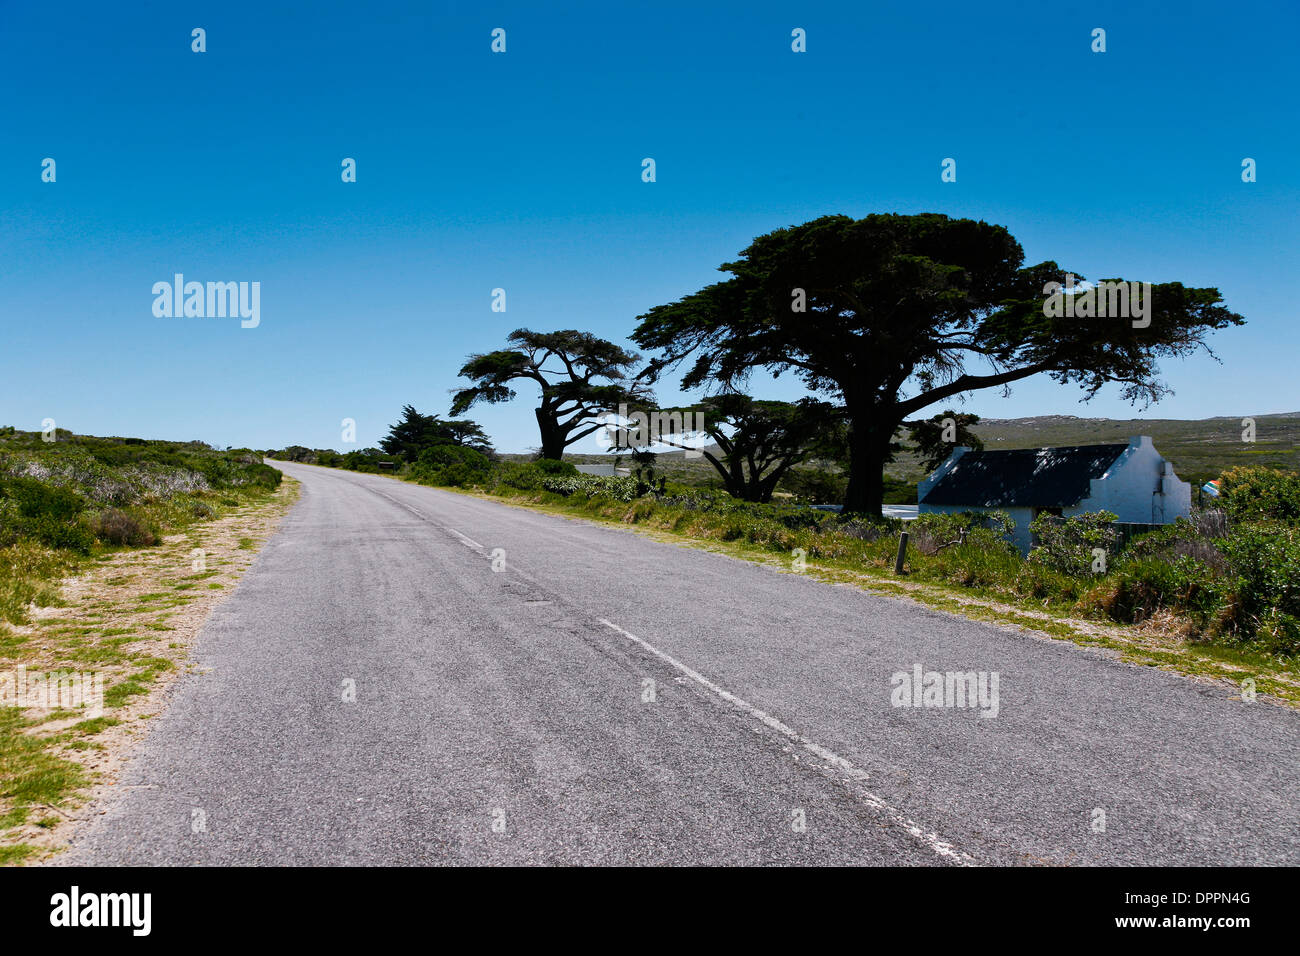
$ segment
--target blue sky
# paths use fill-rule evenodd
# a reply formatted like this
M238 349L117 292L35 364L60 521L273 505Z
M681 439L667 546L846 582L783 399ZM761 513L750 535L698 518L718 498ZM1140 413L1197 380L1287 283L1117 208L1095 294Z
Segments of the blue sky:
M1262 414L1300 409L1294 368L1300 347L1292 290L1300 253L1294 97L1300 85L1295 3L735 3L562 4L181 2L24 4L0 0L0 423L36 430L47 416L76 432L209 441L220 445L341 447L340 420L356 419L358 447L375 444L406 402L444 415L466 354L498 348L511 328L583 328L624 343L639 313L702 287L757 234L825 214L935 211L1007 225L1033 262L1051 258L1084 275L1217 286L1250 324L1214 337L1223 365L1201 358L1164 366L1175 395L1145 413L1152 418ZM194 280L261 282L261 326L244 330L237 319L154 317L152 285L179 272ZM964 407L991 418L1057 414L1133 417L1113 390L1082 406L1079 392L1032 378L1003 395L979 392ZM516 403L473 412L503 452L535 447L534 393L525 387ZM797 384L754 379L756 395L795 398ZM958 159L958 182L940 182L942 158ZM507 29L507 53L490 52L492 28ZM808 53L790 52L792 28L806 29ZM1107 30L1107 53L1090 52L1092 28ZM357 183L340 181L342 158L357 159ZM191 52L191 28L207 30L207 53ZM642 157L657 160L657 183L641 182ZM1242 158L1258 161L1258 182L1241 182ZM57 182L41 182L42 158L57 160ZM495 287L507 291L507 312L490 311Z

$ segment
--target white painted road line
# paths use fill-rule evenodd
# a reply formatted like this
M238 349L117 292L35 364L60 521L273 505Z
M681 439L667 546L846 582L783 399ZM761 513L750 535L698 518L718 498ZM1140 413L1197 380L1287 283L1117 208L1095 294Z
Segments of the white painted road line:
M854 791L862 801L888 817L895 824L947 861L966 866L976 865L970 856L957 850L933 832L927 831L865 787L869 775L846 759L802 735L779 720L727 691L696 671L628 631L600 617L599 622L630 640L725 701L790 740L854 781ZM447 525L434 521L419 511L383 492L376 493L454 536L463 544L481 553L486 549L479 543Z
M859 786L854 790L868 805L889 817L893 822L945 860L964 866L977 865L970 856L957 850L933 832L927 831L898 810L870 791L862 788L869 775L846 759L814 742L777 719L727 691L699 673L635 635L605 619L599 618L600 623L622 635L741 711L789 739L853 780Z

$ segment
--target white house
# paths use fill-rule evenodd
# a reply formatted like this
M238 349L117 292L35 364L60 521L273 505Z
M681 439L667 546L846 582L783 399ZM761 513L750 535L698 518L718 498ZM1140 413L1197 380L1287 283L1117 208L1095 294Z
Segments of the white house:
M1105 510L1116 514L1120 522L1166 524L1191 513L1191 486L1175 476L1172 464L1160 455L1149 436L1136 436L1127 443L976 452L962 445L918 487L919 513L1004 510L1017 524L1011 538L1023 554L1031 548L1030 522L1041 513L1068 516Z

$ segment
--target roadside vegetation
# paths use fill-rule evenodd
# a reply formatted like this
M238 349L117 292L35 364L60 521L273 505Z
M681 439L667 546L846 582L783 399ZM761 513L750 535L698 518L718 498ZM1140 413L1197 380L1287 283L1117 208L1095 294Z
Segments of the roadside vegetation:
M18 862L38 851L35 846L9 839L10 833L34 826L50 830L64 818L69 794L93 782L80 753L102 747L95 739L119 723L113 715L176 665L154 645L164 641L168 614L190 599L191 588L221 588L216 569L194 569L190 551L199 529L243 509L263 505L280 485L282 475L251 450L218 450L202 444L81 436L62 430L45 434L0 427L0 687L9 695L0 709L0 863ZM54 673L100 674L103 679L103 713L91 719L77 709L21 706L14 698L19 674ZM164 552L167 537L174 538L161 573L146 574L140 581L114 576L125 555ZM65 582L105 578L89 607L76 607L64 596Z

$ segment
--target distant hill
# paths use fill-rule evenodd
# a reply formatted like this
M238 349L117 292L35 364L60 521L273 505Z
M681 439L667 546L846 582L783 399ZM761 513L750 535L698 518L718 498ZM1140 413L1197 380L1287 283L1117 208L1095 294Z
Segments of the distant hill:
M1178 476L1197 485L1214 478L1230 467L1254 464L1300 472L1300 411L1282 414L1254 416L1256 440L1252 443L1242 441L1242 416L1226 416L1197 420L1161 419L1109 419L1056 415L1014 419L986 419L973 429L990 449L1009 449L1065 445L1096 444L1123 441L1134 435L1150 435L1157 449L1173 463ZM682 452L660 454L658 464L661 471L681 480L707 480L714 472L703 458L685 459ZM888 476L915 482L924 476L920 463L912 456L904 454L887 468ZM580 463L610 462L613 455L567 455L565 459ZM508 455L504 457L522 460L532 456Z

